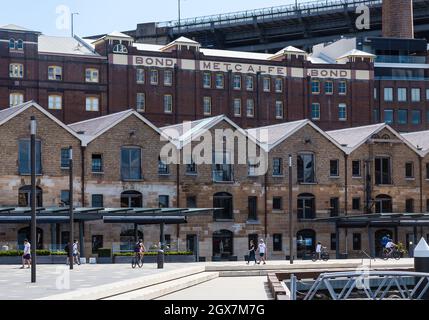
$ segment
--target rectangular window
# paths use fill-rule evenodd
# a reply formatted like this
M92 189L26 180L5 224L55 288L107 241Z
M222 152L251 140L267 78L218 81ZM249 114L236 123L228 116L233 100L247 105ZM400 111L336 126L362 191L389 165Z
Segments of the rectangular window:
M417 125L421 124L421 111L419 110L412 110L412 124Z
M62 108L62 96L60 95L49 95L48 98L48 108L52 110L61 110Z
M311 116L313 121L314 120L320 120L320 104L318 103L312 103Z
M361 199L359 198L353 198L352 201L352 210L356 210L357 211L361 209Z
M426 180L429 180L429 163L426 163Z
M89 83L98 83L99 81L99 70L94 68L87 68L85 74L86 82Z
M158 85L159 80L158 79L158 70L156 70L152 69L151 71L150 69L150 84L153 85Z
M234 116L238 117L241 116L241 99L234 99L233 106L234 112Z
M278 252L283 250L282 247L282 234L273 234L273 251Z
M92 197L92 207L95 208L104 208L104 196L101 194L93 194Z
M103 248L104 247L103 240L103 235L93 235L92 238L92 252L93 254L97 254L99 249Z
M429 89L426 89L426 100L429 101Z
M246 108L246 113L247 117L252 118L253 118L255 114L254 105L254 100L252 99L247 99Z
M173 111L173 102L172 95L166 94L168 95L164 95L164 113L172 113Z
M376 107L374 110L373 108L373 113L374 123L379 123L380 121L380 114L378 109Z
M249 91L253 91L254 87L254 80L253 76L246 76L246 90Z
M160 195L159 198L159 208L169 208L169 196L167 195Z
M161 175L169 175L169 167L166 161L165 161L160 158L159 157L158 164L158 174Z
M231 155L229 152L213 152L213 178L214 182L229 182L233 181L233 168L232 164Z
M23 78L24 76L24 66L21 64L13 63L9 65L9 76L12 78Z
M429 199L427 199L426 202L426 212L428 212L429 214ZM429 240L429 234L427 240L428 242Z
M282 197L274 197L273 200L273 210L283 210L283 204Z
M136 80L137 84L144 84L145 82L145 70L142 68L137 68L136 71Z
M346 81L340 81L339 84L339 94L341 95L345 95L347 92L347 85Z
M412 162L409 162L405 164L405 178L410 179L414 178L414 166Z
M312 80L311 83L311 90L312 94L319 94L320 92L320 82L317 80Z
M193 159L191 158L192 159L188 159L186 163L186 174L193 175L197 174L197 166Z
M48 69L48 80L61 81L62 79L62 67L58 66L49 66Z
M70 196L69 190L61 190L60 197L60 203L64 206L69 206L70 204L70 199L69 194Z
M164 73L164 86L172 86L173 82L173 72L170 70L165 70Z
M325 94L329 95L333 94L333 81L326 81L325 84Z
M211 115L212 111L212 98L210 97L204 97L203 100L203 109L204 115Z
M357 160L353 161L352 162L352 176L355 177L361 177L361 161Z
M389 102L393 101L393 88L386 87L385 89L384 87L384 101L388 101Z
M406 102L407 100L407 88L398 88L397 92L398 96L398 101L401 102Z
M347 105L342 103L338 105L338 110L339 120L342 121L346 121L347 119Z
M273 176L281 176L283 175L283 171L282 158L273 158Z
M248 220L251 221L256 221L258 220L257 215L257 197L253 196L249 197L248 198Z
M86 97L86 111L93 112L98 112L99 110L99 98L97 97Z
M252 159L249 159L248 164L248 176L253 177L254 177L258 175L259 163L258 163Z
M330 238L330 250L335 251L336 249L337 240L336 239L336 235L335 233L331 233Z
M271 88L271 79L268 77L264 77L263 80L263 91L266 92L270 92Z
M121 149L121 172L122 180L142 180L141 159L141 149L139 148L125 147Z
M203 75L203 87L206 88L211 88L211 73L207 72L204 72Z
M278 94L279 93L283 92L283 79L281 78L276 78L275 81L275 90Z
M353 250L358 251L360 251L362 248L361 234L359 233L353 233Z
M398 124L407 124L408 122L408 110L404 109L400 109L399 111L398 109L398 118L397 120Z
M233 78L233 89L236 90L241 90L241 83L242 79L241 75L234 75Z
M19 170L19 175L27 175L31 174L31 145L30 140L19 140L19 154L18 158ZM42 174L41 157L41 141L36 141L36 174L40 175Z
M219 89L224 89L224 75L219 73L217 74L216 75L216 88Z
M92 160L91 158L92 164L92 173L102 173L103 171L103 158L101 154L92 154Z
M414 213L414 200L412 199L406 199L406 213Z
M284 114L283 103L282 101L276 101L275 106L275 111L276 119L283 119Z
M378 93L377 88L374 88L374 100L377 100L378 96Z
M302 154L298 156L297 163L297 169L298 173L297 174L299 183L315 183L315 164L314 155L312 154Z
M140 112L145 112L145 93L137 93L136 98L136 110Z
M22 93L18 93L14 92L9 94L9 103L10 107L12 107L23 103L24 101L24 95Z
M339 160L330 160L330 177L339 177Z
M330 199L330 215L331 217L335 217L339 216L339 198L335 197Z
M390 109L386 109L385 111L384 109L384 122L387 124L393 124L394 120L394 111Z
M412 102L420 102L421 99L420 88L412 88L411 91L411 98Z
M389 185L392 183L391 178L391 162L390 158L381 157L375 159L375 183L378 185Z
M70 149L68 148L62 148L61 151L61 169L69 169L70 151Z
M197 197L195 196L187 196L186 200L186 204L187 208L197 208Z

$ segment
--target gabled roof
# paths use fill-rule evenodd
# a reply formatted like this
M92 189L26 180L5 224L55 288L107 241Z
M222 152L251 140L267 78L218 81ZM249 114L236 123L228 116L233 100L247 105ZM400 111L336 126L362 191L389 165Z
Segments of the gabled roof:
M374 135L380 132L384 129L389 131L400 140L402 141L414 151L418 153L415 147L407 140L397 132L388 125L384 123L381 123L372 125L350 128L325 132L340 144L343 148L347 154L351 154L355 150L365 143Z
M132 37L124 33L118 31L114 31L106 35L109 37L123 38L132 39Z
M75 55L85 56L100 57L86 42L77 37L64 37L50 36L40 35L38 43L38 51L42 53L60 54Z
M229 124L235 129L239 132L253 141L254 143L259 144L257 140L253 137L248 135L248 133L240 127L234 122L224 115L208 118L194 121L186 122L182 124L178 124L161 128L160 129L164 134L164 135L169 137L169 139L178 149L182 149L183 147L191 142L196 140L209 130L221 122L225 121Z
M346 59L344 58L353 57L357 57L372 58L376 58L376 56L370 53L365 52L360 50L354 49L351 50L337 58L337 60Z
M160 51L165 51L175 46L176 45L188 45L195 46L199 48L201 45L201 44L195 41L190 39L183 36L182 36L177 39L169 43L160 49Z
M68 132L75 137L80 140L80 137L72 130L66 125L60 121L54 116L34 101L30 101L19 105L5 109L0 111L0 126L4 124L23 112L27 110L32 107L35 108L57 124Z
M307 56L307 52L292 46L287 46L276 53L269 58L267 59L272 60L273 60L277 58L282 57L286 54L295 54Z
M264 148L266 152L270 152L274 148L304 127L308 125L310 126L331 142L338 148L343 151L343 148L338 143L312 122L309 120L300 120L298 121L281 123L279 124L263 127L251 129L248 129L247 132L256 139L259 140L265 137L269 139L266 142L266 147Z
M162 135L164 134L153 124L134 110L130 109L125 111L84 121L68 125L72 130L79 135L82 141L82 145L86 146L100 136L118 124L131 116L135 116L159 134ZM169 137L164 137L167 139Z
M429 130L425 131L421 131L419 132L407 133L401 134L404 138L410 142L419 152L423 157L429 154Z
M41 32L31 30L24 27L13 24L8 24L6 25L2 26L1 25L0 30L7 30L21 32L26 32L39 33Z

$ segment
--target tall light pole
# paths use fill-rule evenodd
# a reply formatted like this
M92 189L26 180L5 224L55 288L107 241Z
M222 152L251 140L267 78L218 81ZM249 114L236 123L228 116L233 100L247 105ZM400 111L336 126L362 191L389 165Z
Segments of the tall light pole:
M178 0L178 28L180 34L181 31L181 0Z
M31 275L31 282L36 284L36 263L37 235L36 212L36 197L37 199L36 190L36 134L37 126L36 119L32 115L30 123L31 145L30 149L31 155L31 194L30 198L31 206L31 251L32 257L31 264L32 262Z
M289 155L288 168L289 166L289 203L288 208L289 206L289 237L290 257L290 264L294 264L293 249L293 198L292 187L293 181L292 176L293 162L292 155Z
M69 247L69 256L70 270L73 270L73 255L74 233L74 216L73 195L73 149L70 145L69 152L69 206L70 226Z
M71 37L74 37L74 15L79 15L79 13L75 12L76 13L71 13Z

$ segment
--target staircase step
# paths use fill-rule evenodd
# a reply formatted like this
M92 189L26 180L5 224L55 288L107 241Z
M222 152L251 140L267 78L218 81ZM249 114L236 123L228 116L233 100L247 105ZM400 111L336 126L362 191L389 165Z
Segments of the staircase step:
M219 273L215 272L206 272L204 273L191 275L180 279L173 280L169 282L159 284L123 294L122 294L104 299L102 300L152 300L169 294L189 288L205 282L210 281L219 277Z

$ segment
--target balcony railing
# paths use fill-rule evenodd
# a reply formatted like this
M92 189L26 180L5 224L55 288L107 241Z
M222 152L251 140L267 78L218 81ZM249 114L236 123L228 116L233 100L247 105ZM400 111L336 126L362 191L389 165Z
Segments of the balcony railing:
M424 56L412 56L394 55L396 56L390 55L378 55L375 60L376 63L394 63L415 64L426 64L426 57Z

